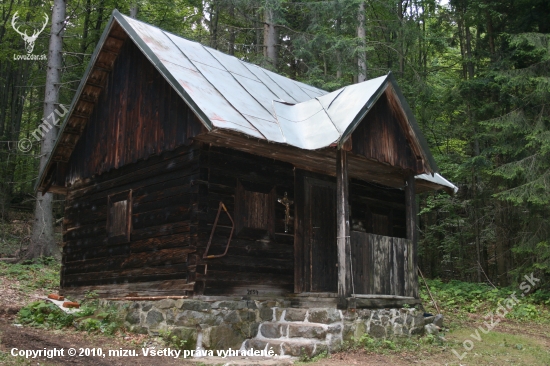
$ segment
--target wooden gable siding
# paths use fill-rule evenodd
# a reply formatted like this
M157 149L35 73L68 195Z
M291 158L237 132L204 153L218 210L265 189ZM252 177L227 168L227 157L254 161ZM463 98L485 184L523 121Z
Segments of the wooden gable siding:
M141 296L156 295L185 295L185 291L193 290L193 284L188 281L189 273L195 250L190 232L190 221L195 208L199 185L194 184L199 178L199 146L195 144L181 147L173 151L93 177L71 187L66 201L64 221L61 291L66 294L72 293L81 295L90 290L96 291L100 296L125 296L132 294ZM131 201L131 215L130 242L110 242L107 233L108 208L109 197L132 190Z
M190 143L190 139L201 132L202 125L187 105L130 39L126 39L115 62L88 122L70 158L66 183L72 184L77 180L106 172L162 152L172 150L179 146Z
M226 148L210 147L201 151L201 176L204 180L199 190L197 215L192 223L192 232L198 236L196 241L198 262L196 277L196 294L213 295L231 294L238 295L257 294L261 295L293 293L294 269L293 248L294 237L292 225L288 233L284 232L285 206L275 201L286 193L291 201L294 196L294 174L292 165L271 159L260 157ZM255 190L254 185L259 186L258 191L274 188L274 193L267 196L272 199L273 215L268 219L275 220L272 234L267 230L242 230L240 234L235 233L231 241L227 255L219 258L203 259L202 257L209 239L219 206L220 200L224 203L234 220L238 219L235 214L235 200L240 182L245 182L244 189ZM231 223L226 214L221 212L208 255L223 254L231 229ZM294 205L290 205L290 216L294 216Z
M384 93L374 105L367 115L352 134L351 138L352 142L352 152L370 159L419 174L423 171L422 161L417 162L417 159L412 150L399 121L400 117L393 108L388 99L388 93Z

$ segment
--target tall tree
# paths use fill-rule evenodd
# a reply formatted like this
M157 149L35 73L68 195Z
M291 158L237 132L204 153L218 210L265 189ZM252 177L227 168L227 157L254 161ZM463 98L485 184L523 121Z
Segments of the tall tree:
M359 83L367 80L367 64L366 45L365 12L365 1L360 1L358 8L357 20L358 22L357 28L358 48L358 52L357 56L358 62L358 75L357 79Z
M59 95L59 91L61 83L63 36L65 25L66 4L64 0L55 0L52 12L52 21L49 46L45 91L43 119L47 120L48 116L53 115L58 107ZM35 258L43 256L55 256L59 258L60 254L54 239L54 227L52 207L53 205L53 194L37 192L31 240L27 253L27 258ZM40 172L44 169L48 159L52 151L58 131L57 126L53 126L43 138L41 142Z

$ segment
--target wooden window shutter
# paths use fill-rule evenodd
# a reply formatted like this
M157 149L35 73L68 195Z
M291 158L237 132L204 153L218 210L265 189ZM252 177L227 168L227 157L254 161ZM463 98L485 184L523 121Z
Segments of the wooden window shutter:
M132 219L132 190L127 191L108 196L107 232L108 240L108 244L117 244L130 242L131 227Z
M275 224L274 216L275 206L275 188L269 185L247 182L238 181L236 189L235 200L235 223L237 235L255 234L259 235L268 233L273 235Z

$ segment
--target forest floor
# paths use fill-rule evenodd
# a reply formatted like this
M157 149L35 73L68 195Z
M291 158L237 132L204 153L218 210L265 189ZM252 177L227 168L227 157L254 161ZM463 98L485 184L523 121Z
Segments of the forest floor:
M482 332L479 328L487 329L485 315L495 310L502 300L507 298L514 288L494 289L483 284L474 284L456 281L447 283L437 280L427 280L445 316L445 330L441 338L432 336L414 337L403 339L375 340L367 336L343 351L309 360L296 361L295 364L316 366L381 365L550 365L550 297L548 293L537 291L521 299L520 303L488 333ZM241 359L224 360L198 359L193 360L169 357L146 357L141 354L141 347L175 348L159 339L147 336L127 333L120 329L109 336L97 331L88 332L76 329L71 326L60 329L41 327L20 326L17 313L22 308L52 292L57 293L59 281L59 264L48 262L40 264L8 264L0 261L0 365L170 365L201 365L222 364L243 365L260 364ZM65 357L27 359L10 355L13 348L21 350L99 348L104 350L135 349L138 357ZM9 225L8 238L14 239L0 241L0 256L7 257L21 247L19 237L29 234L28 220L18 219ZM427 312L436 313L429 298L422 288L421 296ZM289 365L287 360L273 360L261 365Z
M111 336L80 331L73 328L49 329L15 325L17 321L17 313L21 307L45 295L54 285L56 266L33 265L23 274L17 265L0 264L0 365L181 365L240 364L244 365L259 364L237 359L228 364L226 360L200 359L196 360L168 357L146 357L141 354L141 346L167 347L160 340L146 336L118 332ZM300 365L323 366L374 365L550 365L550 328L546 321L521 321L513 319L503 319L487 335L477 329L485 320L481 314L468 314L464 317L455 316L449 311L445 319L453 330L444 334L444 340L426 337L401 340L370 341L367 345L359 343L341 352L311 360L295 362ZM137 357L71 357L67 355L63 357L27 359L10 355L12 349L26 350L84 348L94 347L105 350L136 349ZM269 365L287 365L289 361L273 360ZM467 340L466 345L471 349L467 354L463 344ZM460 355L462 360L453 353L453 349Z

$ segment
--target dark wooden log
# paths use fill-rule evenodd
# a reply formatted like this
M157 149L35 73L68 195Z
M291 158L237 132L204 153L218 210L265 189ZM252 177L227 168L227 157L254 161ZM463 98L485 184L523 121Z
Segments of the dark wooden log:
M407 238L412 242L412 251L411 256L412 262L409 267L410 283L412 287L410 290L413 297L418 298L418 282L417 269L418 261L417 257L418 253L417 240L417 226L416 222L417 218L416 197L415 195L416 191L415 186L416 182L413 175L408 175L406 182L405 190L406 204Z
M337 200L336 204L337 216L337 240L338 262L338 285L339 307L347 307L347 303L346 299L351 295L352 291L350 234L349 201L349 185L347 159L347 151L339 149L337 152L336 181L336 194Z
M86 293L92 291L96 293L101 297L114 297L137 296L155 296L185 294L186 291L192 291L195 283L187 283L187 279L178 279L176 280L155 281L143 283L132 283L109 285L85 286L73 286L62 288L59 293L66 297L73 298L83 297Z

